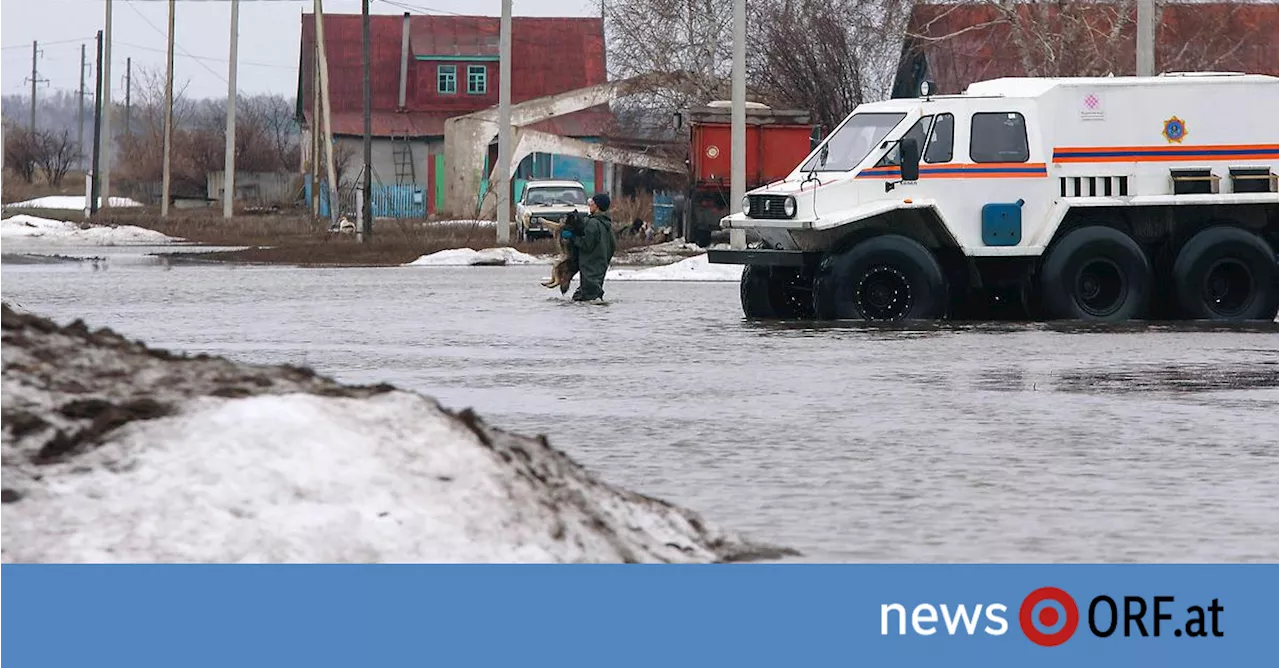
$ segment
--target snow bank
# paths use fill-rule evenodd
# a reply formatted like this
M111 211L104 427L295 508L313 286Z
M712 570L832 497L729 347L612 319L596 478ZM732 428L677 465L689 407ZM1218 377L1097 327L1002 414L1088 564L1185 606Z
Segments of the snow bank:
M709 263L707 254L702 254L673 264L636 270L611 270L605 279L609 281L696 281L719 282L738 282L741 278L743 269L741 265L726 265Z
M73 210L83 210L86 206L86 196L47 196L21 202L6 204L4 208L39 208ZM110 197L109 201L111 207L139 207L144 205L134 200L123 197ZM100 207L103 200L99 198Z
M83 225L71 222L48 219L27 215L16 215L0 221L0 238L6 241L38 241L42 243L51 243L81 245L155 245L172 243L179 240L155 231L135 226L123 225L119 226Z
M301 368L244 365L206 356L179 357L76 322L66 328L3 305L3 497L0 546L4 562L180 562L230 563L239 562L705 562L776 558L796 552L757 543L709 525L692 511L605 484L546 442L491 428L469 411L453 414L427 398L386 386L344 386Z
M665 243L634 247L619 253L615 256L613 264L617 266L656 266L676 263L686 258L705 253L705 249L694 244L675 241Z
M491 248L478 251L467 248L443 250L423 256L403 266L495 266L549 264L550 260L523 253L511 247Z

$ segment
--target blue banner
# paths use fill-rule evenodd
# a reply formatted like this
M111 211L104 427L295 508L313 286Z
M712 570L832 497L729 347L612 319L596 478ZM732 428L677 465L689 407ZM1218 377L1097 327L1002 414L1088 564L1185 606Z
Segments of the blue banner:
M706 566L146 565L113 566L3 565L5 632L3 659L10 668L44 666L360 666L737 666L1235 666L1279 665L1280 568L1270 565L741 565Z

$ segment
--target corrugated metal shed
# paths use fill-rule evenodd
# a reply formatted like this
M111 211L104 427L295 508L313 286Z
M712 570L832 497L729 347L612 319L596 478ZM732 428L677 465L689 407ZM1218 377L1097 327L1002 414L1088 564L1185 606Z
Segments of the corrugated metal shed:
M397 110L401 57L403 16L373 15L370 20L372 73L373 133L377 136L441 136L445 119L486 108L498 104L498 40L501 21L496 17L462 16L409 16L410 47L405 110ZM601 18L514 17L512 21L512 99L518 102L607 82L603 26ZM363 82L360 14L324 14L334 134L363 134ZM537 129L570 136L597 136L613 123L606 105L560 117L539 125ZM313 14L303 14L298 106L306 123L310 124L315 20ZM437 91L437 66L454 65L457 73L457 92L445 95ZM485 67L487 84L484 94L467 93L467 67Z

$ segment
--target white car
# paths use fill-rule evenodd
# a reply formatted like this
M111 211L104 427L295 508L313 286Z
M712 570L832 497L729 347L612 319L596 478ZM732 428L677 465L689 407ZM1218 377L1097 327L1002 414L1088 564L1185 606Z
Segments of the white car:
M519 240L524 241L536 238L551 238L554 232L545 225L545 221L561 222L567 214L575 211L585 216L589 213L585 188L580 182L568 180L540 180L528 182L520 199L517 203L516 212L517 227Z

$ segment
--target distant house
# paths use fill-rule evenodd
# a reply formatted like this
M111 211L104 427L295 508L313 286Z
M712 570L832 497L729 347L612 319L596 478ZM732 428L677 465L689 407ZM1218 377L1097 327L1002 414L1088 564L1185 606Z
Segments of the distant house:
M999 6L989 3L917 3L909 17L893 97L915 97L923 80L932 80L943 94L961 93L973 81L1013 76L1122 76L1136 73L1136 5L1105 2L1019 3ZM1232 71L1276 75L1279 60L1277 3L1158 3L1155 58L1155 72L1186 71Z
M444 191L444 126L447 119L498 104L500 18L472 16L413 16L371 15L372 158L375 183L421 185L429 212L440 210ZM602 18L512 18L512 99L515 103L607 82ZM362 168L363 106L362 16L325 13L324 27L335 154L350 154L340 182L354 182ZM573 178L584 182L589 191L608 188L609 166L580 158L534 154L524 160L515 174L517 193L527 178ZM303 127L304 164L309 158L313 120L315 15L303 13L297 115ZM600 140L614 119L606 104L539 123L531 128L589 141ZM490 151L489 162L496 161L496 146Z

